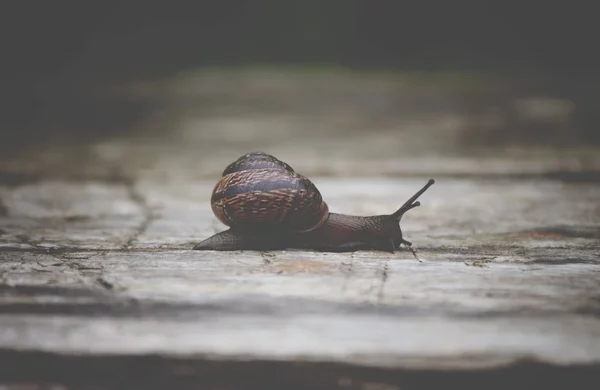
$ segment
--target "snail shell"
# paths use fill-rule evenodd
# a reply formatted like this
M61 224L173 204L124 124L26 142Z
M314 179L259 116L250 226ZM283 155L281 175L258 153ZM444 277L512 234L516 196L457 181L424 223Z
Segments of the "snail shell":
M328 207L315 185L307 178L295 172L289 165L270 155L261 152L247 153L229 165L223 172L222 177L215 187L211 197L211 206L214 213L221 222L230 227L241 230L284 229L299 233L309 232L323 225L329 217Z

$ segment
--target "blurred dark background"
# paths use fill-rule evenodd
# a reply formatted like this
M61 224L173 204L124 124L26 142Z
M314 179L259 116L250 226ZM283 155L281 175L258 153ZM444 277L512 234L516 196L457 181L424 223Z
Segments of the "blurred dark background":
M123 124L135 121L157 103L151 99L132 100L96 95L90 92L101 86L164 78L190 68L255 65L334 66L357 70L484 72L497 73L527 80L534 76L553 95L573 101L575 108L574 120L578 138L585 143L600 143L598 106L600 94L597 14L592 11L593 2L429 2L377 1L256 0L252 1L176 2L108 1L96 2L74 1L37 1L5 2L2 6L2 114L0 118L0 140L5 150L14 150L15 145L26 145L107 135L124 129Z

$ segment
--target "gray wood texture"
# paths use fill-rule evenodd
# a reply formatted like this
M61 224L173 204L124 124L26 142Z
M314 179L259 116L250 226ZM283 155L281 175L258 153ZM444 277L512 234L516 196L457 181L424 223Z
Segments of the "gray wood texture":
M532 150L529 154L493 148L485 157L474 151L444 153L437 141L408 156L374 145L364 148L362 132L339 138L347 122L319 124L332 128L317 145L318 128L303 133L313 150L285 137L304 125L308 119L268 116L227 118L219 115L185 116L170 132L171 138L132 136L98 141L84 148L47 149L2 160L0 202L0 350L8 354L22 351L47 352L63 356L150 355L221 361L331 362L392 369L469 369L498 367L524 359L556 365L600 364L600 184L593 172L600 166L598 150L582 149ZM333 212L366 215L392 212L432 176L437 183L421 197L422 206L408 213L401 224L406 238L414 243L420 262L406 249L393 254L364 251L342 254L293 251L192 252L193 244L225 228L211 213L208 199L221 169L250 149L271 152L314 180ZM397 137L381 123L372 142L393 145ZM401 149L410 149L435 133L431 130ZM420 126L404 124L405 137L423 130ZM381 85L371 80L372 95L384 96ZM232 131L224 135L205 129L210 124ZM243 128L256 134L234 143ZM281 135L276 144L260 144L275 134ZM435 118L429 111L422 118ZM171 99L172 105L184 98Z

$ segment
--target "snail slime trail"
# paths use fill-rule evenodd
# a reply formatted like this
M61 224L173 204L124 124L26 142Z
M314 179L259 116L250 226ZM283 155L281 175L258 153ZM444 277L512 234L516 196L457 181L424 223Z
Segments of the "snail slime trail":
M216 234L197 244L193 249L226 251L239 250L257 250L300 249L333 252L349 252L365 249L393 252L403 244L412 250L412 243L404 239L400 226L400 220L407 211L420 206L419 198L435 181L431 179L396 211L389 215L359 216L331 213L319 190L309 179L295 172L291 166L271 155L261 152L252 152L241 157L226 167L211 196L211 207L216 217L230 229Z

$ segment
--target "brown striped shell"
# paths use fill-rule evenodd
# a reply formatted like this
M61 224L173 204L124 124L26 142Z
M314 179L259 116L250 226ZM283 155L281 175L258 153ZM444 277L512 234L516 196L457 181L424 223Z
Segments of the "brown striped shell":
M329 215L328 207L315 185L307 178L297 173L287 164L270 155L260 152L245 154L227 167L224 171L221 179L214 188L211 199L212 210L219 220L230 227L251 230L255 229L274 228L287 229L298 232L305 232L313 230L322 225L327 219Z

